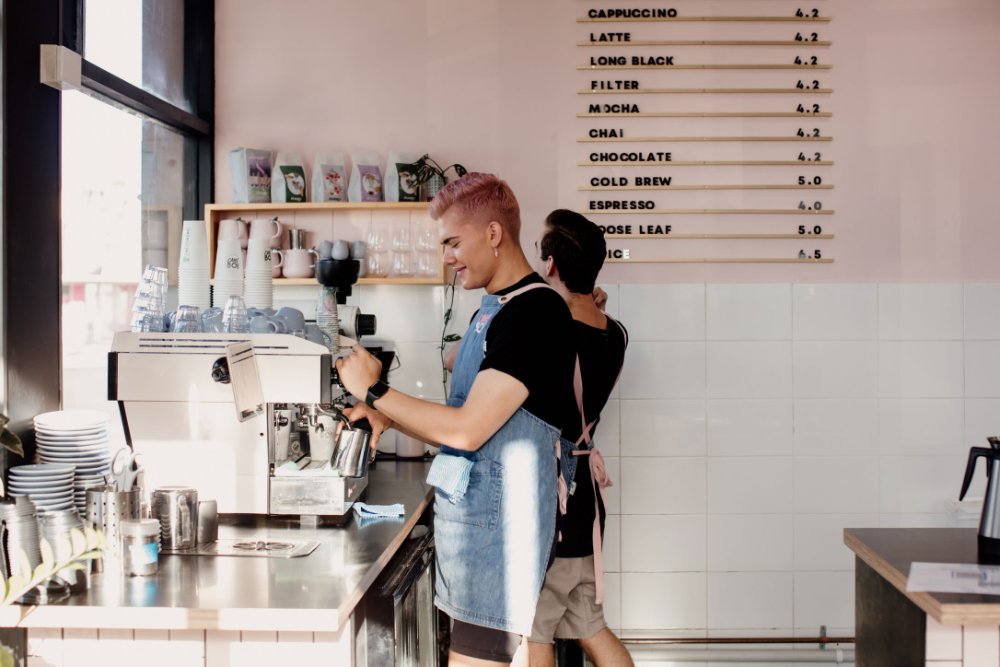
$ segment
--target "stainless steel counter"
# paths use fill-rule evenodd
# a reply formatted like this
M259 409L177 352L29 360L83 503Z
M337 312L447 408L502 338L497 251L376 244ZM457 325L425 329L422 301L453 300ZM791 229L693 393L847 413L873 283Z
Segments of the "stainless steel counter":
M0 608L0 626L39 627L256 630L337 631L347 622L356 605L390 560L434 497L432 488L424 485L428 463L380 461L372 472L364 501L373 504L403 503L405 509L404 518L367 522L361 526L354 516L342 527L303 528L293 521L262 517L237 525L220 524L219 539L317 540L320 544L310 555L296 558L234 557L208 557L162 554L156 577L119 577L108 574L94 575L90 590L56 605Z

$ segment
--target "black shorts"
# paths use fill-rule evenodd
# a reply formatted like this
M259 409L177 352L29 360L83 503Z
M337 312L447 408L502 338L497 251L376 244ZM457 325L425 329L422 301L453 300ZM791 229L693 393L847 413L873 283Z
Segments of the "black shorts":
M481 660L510 663L513 658L521 641L521 635L476 625L457 620L453 620L450 649L456 653Z

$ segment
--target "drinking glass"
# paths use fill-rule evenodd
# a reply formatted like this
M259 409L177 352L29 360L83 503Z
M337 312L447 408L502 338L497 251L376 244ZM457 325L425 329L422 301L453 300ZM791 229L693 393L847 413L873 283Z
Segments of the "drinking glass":
M374 252L386 250L388 241L386 230L386 223L383 221L372 220L368 237L368 245L371 251Z
M226 304L223 310L222 323L223 332L228 333L249 333L250 329L247 311L243 298L237 295L231 295L227 300Z
M384 277L388 275L389 271L389 257L390 253L382 251L369 253L367 260L368 275L372 277Z
M198 306L182 305L177 308L172 331L176 333L199 333L203 331L200 309Z
M432 220L424 219L415 223L416 233L415 248L420 251L429 251L434 250L437 244L437 223Z
M411 252L407 251L399 252L395 251L391 253L392 255L392 262L391 273L395 276L408 276L412 274Z
M437 253L424 251L417 252L416 269L416 273L419 275L429 276L438 274L441 260Z
M399 252L407 252L411 250L411 244L410 223L408 220L404 222L396 222L393 227L392 238L392 250Z

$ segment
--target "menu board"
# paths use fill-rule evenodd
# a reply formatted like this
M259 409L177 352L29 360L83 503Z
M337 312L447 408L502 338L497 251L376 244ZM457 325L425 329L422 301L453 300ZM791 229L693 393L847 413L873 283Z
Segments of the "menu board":
M586 205L579 211L602 226L608 243L608 262L631 263L793 263L818 265L832 263L835 248L832 197L833 134L832 35L828 0L799 5L783 0L736 2L729 0L677 0L673 3L637 3L580 1L577 20L578 90L577 189Z

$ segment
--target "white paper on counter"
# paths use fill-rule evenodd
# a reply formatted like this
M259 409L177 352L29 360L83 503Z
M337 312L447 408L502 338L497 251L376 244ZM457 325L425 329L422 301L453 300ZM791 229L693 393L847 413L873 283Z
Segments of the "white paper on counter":
M1000 595L1000 566L967 564L912 562L907 583L907 592L924 592L971 593L990 595Z

